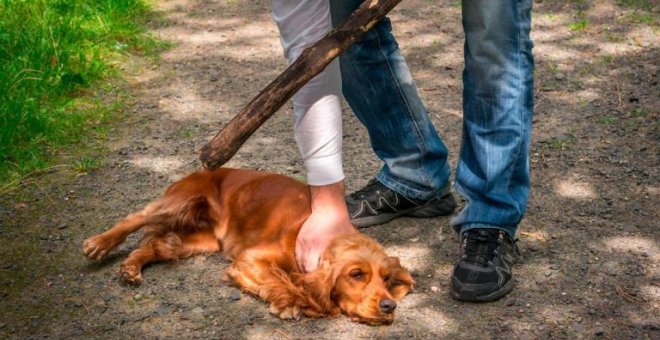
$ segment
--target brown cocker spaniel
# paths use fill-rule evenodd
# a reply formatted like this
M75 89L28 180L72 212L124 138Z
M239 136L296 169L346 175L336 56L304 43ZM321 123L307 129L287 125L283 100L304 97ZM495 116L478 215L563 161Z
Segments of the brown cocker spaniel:
M150 204L142 211L131 214L107 231L87 239L83 246L84 254L91 259L100 260L125 240L128 235L144 227L144 234L140 247L132 252L122 264L118 274L129 284L140 284L142 280L141 269L148 262L176 260L199 254L209 254L221 251L233 261L226 274L229 279L246 291L270 303L270 312L284 319L298 318L302 315L314 317L335 316L344 313L354 321L370 324L390 324L393 320L396 303L412 289L414 282L409 272L400 265L398 258L387 256L381 246L368 236L356 233L343 235L335 238L322 256L318 269L309 273L301 273L295 261L294 252L297 233L310 213L310 199L307 185L285 176L257 171L222 168L214 171L198 171L172 184L160 198Z

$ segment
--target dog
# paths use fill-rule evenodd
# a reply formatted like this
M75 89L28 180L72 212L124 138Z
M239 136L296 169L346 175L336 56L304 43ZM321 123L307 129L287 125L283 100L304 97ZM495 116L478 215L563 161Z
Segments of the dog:
M161 197L148 205L141 211L131 214L108 230L84 240L83 251L89 259L100 260L125 240L128 235L142 228L144 232L139 248L133 251L121 265L119 274L125 283L142 284L142 266L151 262L176 260L199 254L223 253L233 261L225 274L225 278L245 291L267 301L271 313L283 319L298 319L303 315L311 317L337 316L343 313L353 321L374 325L389 324L393 322L396 303L412 290L414 281L410 273L400 265L399 258L387 256L381 245L366 235L357 233L343 234L332 240L315 271L304 273L297 266L294 253L298 231L311 212L308 186L294 179L282 175L252 170L222 168L212 171L202 170L191 174L169 186Z

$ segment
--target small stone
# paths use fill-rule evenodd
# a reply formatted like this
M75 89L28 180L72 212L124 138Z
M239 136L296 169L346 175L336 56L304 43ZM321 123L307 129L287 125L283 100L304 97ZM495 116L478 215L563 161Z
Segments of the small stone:
M229 295L229 299L232 301L237 301L241 299L241 297L240 292L236 290L232 290Z
M540 246L539 242L535 241L532 241L527 244L527 247L530 251L535 252L540 250Z
M589 315L593 315L597 312L593 309L589 309L588 312Z
M139 301L143 299L144 297L143 295L138 293L137 295L136 293L133 297L133 298L135 301Z
M194 308L191 312L194 314L201 314L203 313L203 309L201 307L198 307Z
M436 286L431 286L430 290L435 293L436 292L440 289Z

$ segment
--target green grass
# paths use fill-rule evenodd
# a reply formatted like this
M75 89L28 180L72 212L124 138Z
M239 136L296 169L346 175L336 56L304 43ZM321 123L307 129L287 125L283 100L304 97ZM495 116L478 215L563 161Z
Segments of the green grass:
M117 76L119 63L129 51L154 55L164 46L146 33L145 24L152 14L149 4L144 0L0 0L0 188L5 188L8 184L15 183L28 174L50 167L61 150L83 142L91 133L98 132L100 136L107 135L107 129L102 125L120 110L116 101L105 101L93 98L91 94L102 86L99 80ZM91 169L88 163L69 164L75 169Z
M614 124L617 120L614 116L608 115L601 117L599 120L600 123L604 125L610 125Z
M568 28L572 31L576 32L578 31L582 31L588 28L589 24L588 20L586 18L582 18L577 21L568 25Z
M83 157L78 159L73 162L73 169L80 173L86 173L94 170L98 168L102 165L102 161L100 159L92 157Z
M616 0L617 5L621 6L622 7L627 7L636 9L640 9L649 11L654 9L654 5L652 0Z

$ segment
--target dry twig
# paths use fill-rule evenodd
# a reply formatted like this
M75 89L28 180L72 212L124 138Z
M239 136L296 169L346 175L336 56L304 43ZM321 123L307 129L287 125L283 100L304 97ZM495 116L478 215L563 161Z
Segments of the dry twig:
M615 284L615 289L618 294L622 297L629 302L634 303L638 303L643 301L643 300L637 297L632 295L629 293L623 288L618 284Z

